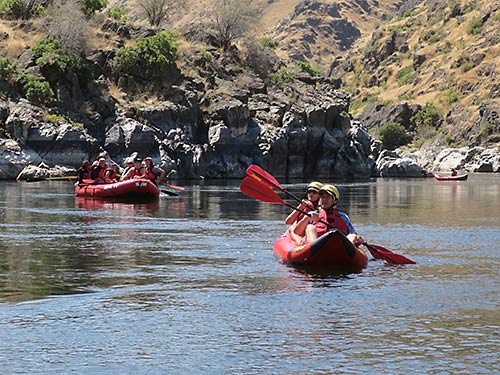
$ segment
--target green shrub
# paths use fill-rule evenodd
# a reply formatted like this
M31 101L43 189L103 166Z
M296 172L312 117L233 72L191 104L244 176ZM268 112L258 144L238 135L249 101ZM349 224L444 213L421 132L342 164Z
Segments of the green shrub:
M9 58L0 57L0 79L6 80L7 81L11 79L12 77L18 73L18 71L16 63L8 59Z
M201 50L197 52L197 56L198 56L202 65L205 65L209 63L213 60L213 54L209 51L205 50Z
M107 15L111 18L119 21L123 21L124 22L128 20L127 12L124 10L118 7L113 7L115 8L112 8L107 11Z
M415 95L411 93L408 92L404 94L399 97L400 100L411 100L415 99Z
M413 81L416 75L416 73L412 66L408 66L399 70L397 74L397 80L400 85L410 84L414 82Z
M58 114L46 114L44 117L45 121L49 122L55 125L59 125L61 124L68 123L86 133L88 131L85 127L82 122L77 122L66 116Z
M95 14L95 12L99 11L103 9L107 6L108 2L107 0L81 0L80 2L82 6L84 13L89 17L90 17Z
M409 120L414 122L418 126L433 127L435 128L438 124L441 118L441 114L438 108L436 108L432 102L427 102L424 107L423 107Z
M289 83L294 81L295 77L295 76L292 70L286 67L282 67L272 76L272 81L274 84L281 85L285 83Z
M279 42L275 40L274 40L270 37L264 36L259 39L259 41L263 47L267 47L273 49L277 48L277 47L279 44Z
M320 69L314 67L310 64L305 62L301 62L301 61L297 63L298 67L303 71L306 72L312 76L316 76L320 75L321 72Z
M407 131L401 124L397 123L390 122L384 124L379 131L379 137L382 143L383 148L391 150L399 146L407 144L411 140L411 136L409 135Z
M451 104L458 101L458 95L455 89L453 88L449 88L440 95L441 98L443 102L447 104Z
M34 46L32 47L32 51L36 60L36 64L41 68L48 67L56 67L61 73L66 73L73 67L77 60L75 56L63 49L60 41L56 38L52 36L48 36L47 38L43 39Z
M483 20L480 18L475 17L473 18L472 18L467 27L467 30L466 30L468 34L475 35L480 33L483 25Z
M467 61L463 63L461 67L463 72L466 72L474 68L475 67L473 63L471 61Z
M421 33L420 37L422 40L427 42L430 44L436 43L436 42L440 41L443 37L442 33L441 32L437 32L433 30L425 30Z
M489 123L485 123L481 125L481 127L480 132L482 137L486 138L490 135L494 134L496 132L496 128L495 124Z
M0 0L0 18L13 19L17 19L21 18L22 15L21 0Z
M22 76L22 87L24 92L24 96L31 102L35 104L46 104L53 98L54 94L48 82L39 80L33 75L26 74Z
M128 74L135 74L140 69L144 72L145 78L162 78L167 70L168 71L174 66L177 58L178 44L178 40L177 33L164 30L153 36L139 39L134 46L129 47L118 50L114 59L118 69L122 72Z

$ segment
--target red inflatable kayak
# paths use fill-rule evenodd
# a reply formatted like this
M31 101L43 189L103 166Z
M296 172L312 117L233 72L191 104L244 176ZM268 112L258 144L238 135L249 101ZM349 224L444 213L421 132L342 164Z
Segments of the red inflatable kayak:
M328 232L311 243L304 245L299 245L294 242L290 236L288 229L275 243L273 250L276 256L285 263L293 265L311 266L313 267L332 270L346 270L354 272L359 272L368 265L368 258L365 252L361 249L354 246L341 231L336 230Z
M154 198L159 196L160 191L154 183L147 179L132 179L109 184L98 184L86 183L78 184L75 189L76 196L83 197L110 198Z
M454 181L467 180L468 176L467 174L461 174L463 175L449 176L445 176L435 175L435 178L440 181Z

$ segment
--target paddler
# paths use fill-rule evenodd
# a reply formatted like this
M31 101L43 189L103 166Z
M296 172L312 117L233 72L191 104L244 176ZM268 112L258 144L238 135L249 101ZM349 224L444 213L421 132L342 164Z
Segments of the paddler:
M323 185L320 181L313 181L306 186L306 192L307 198L302 200L300 204L297 207L297 209L292 211L287 217L284 223L290 225L302 219L304 215L298 211L299 210L303 211L306 210L308 211L312 209L317 210L319 209L319 191Z
M333 228L341 230L354 245L359 246L365 241L361 236L357 234L347 214L337 209L336 206L338 204L340 195L337 188L334 185L326 184L319 189L319 203L320 207L319 211L309 211L310 216L305 216L298 222L290 227L290 232L296 240L298 236L302 236L301 243L308 243L313 241ZM328 227L325 222L329 224Z

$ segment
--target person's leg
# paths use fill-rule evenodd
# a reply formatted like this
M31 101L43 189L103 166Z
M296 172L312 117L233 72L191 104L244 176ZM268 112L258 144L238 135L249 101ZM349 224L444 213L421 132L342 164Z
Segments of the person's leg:
M308 224L305 231L306 239L306 243L312 242L313 241L318 237L317 234L317 229L315 225L311 224Z

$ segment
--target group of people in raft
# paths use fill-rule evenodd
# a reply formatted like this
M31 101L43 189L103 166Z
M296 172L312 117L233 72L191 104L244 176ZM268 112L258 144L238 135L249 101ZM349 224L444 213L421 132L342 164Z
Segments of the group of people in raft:
M92 184L107 184L132 179L148 179L157 185L162 179L167 178L163 169L155 165L151 157L147 157L143 160L138 157L130 157L124 160L125 167L120 172L120 167L111 160L108 153L104 151L97 156L96 160L92 163L85 160L77 170L78 183L87 183L90 179ZM172 170L169 175L176 171Z
M340 196L338 189L333 185L314 181L309 184L306 189L307 198L303 200L291 214L286 218L285 223L290 225L289 229L291 237L296 243L303 244L309 243L313 241L324 234L332 228L335 228L343 232L354 245L358 246L365 242L362 236L358 235L347 214L336 209ZM308 212L308 216L298 211Z

